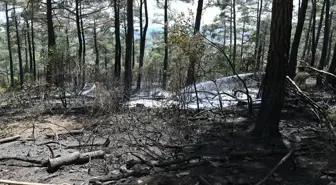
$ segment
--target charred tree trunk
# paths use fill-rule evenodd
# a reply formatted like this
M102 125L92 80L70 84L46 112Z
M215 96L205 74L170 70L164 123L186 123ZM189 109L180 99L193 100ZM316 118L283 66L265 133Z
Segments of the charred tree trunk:
M19 68L20 85L22 89L23 88L24 78L23 64L21 50L21 44L19 32L18 28L18 24L17 17L15 9L15 4L13 7L14 14L14 18L15 26L17 40L16 40L18 51Z
M315 32L316 26L316 8L317 10L316 4L316 0L312 0L312 12L310 13L314 14L312 16L312 31L311 46L311 50L312 54L311 52L310 65L313 66L314 66L315 62L314 63L315 55L315 48L314 50L316 36Z
M165 42L164 49L164 53L163 70L163 74L162 85L163 89L165 89L167 88L168 74L168 0L165 0L164 3L164 44Z
M147 0L144 0L144 4L145 14L145 24L143 30L142 29L142 4L141 2L140 15L140 34L141 38L140 43L140 51L139 68L139 72L137 82L137 89L139 90L141 86L142 74L143 63L144 59L145 47L146 41L146 37L148 26L148 15L147 4Z
M325 14L325 19L324 34L323 45L322 49L321 58L318 67L318 69L322 70L325 66L327 55L328 49L328 45L330 29L329 14L330 16L330 0L325 0L325 9L326 7ZM321 76L317 76L316 86L317 85L322 85L322 81Z
M316 40L314 42L312 49L313 49L312 52L312 63L311 61L312 66L315 66L315 63L316 51L318 43L321 30L323 22L324 17L324 13L325 9L326 1L324 1L323 6L321 12L319 24L316 36Z
M131 95L132 83L132 59L131 61L132 55L132 42L134 30L133 25L133 0L127 0L127 27L126 46L125 66L124 83L124 101L126 101L130 100Z
M232 5L233 11L233 53L232 60L233 66L233 70L235 70L236 64L236 58L237 42L237 37L236 22L236 0L232 0L233 4L232 3L233 7Z
M270 43L267 63L262 96L262 101L253 134L258 137L281 137L279 130L279 126L280 116L284 101L284 97L286 73L286 68L288 61L289 52L290 46L291 28L293 1L291 0L273 0L272 17Z
M48 55L47 70L47 74L46 79L47 83L52 83L52 79L53 65L55 65L54 56L53 56L56 44L55 37L53 22L52 15L52 2L51 0L47 0L47 18L48 36Z
M97 35L96 24L96 20L94 20L93 33L94 41L94 45L96 57L95 62L95 75L96 81L99 80L100 71L99 66L100 65L99 62L100 64L99 57L99 52L97 40Z
M335 72L336 66L336 43L335 41L334 46L333 55L330 66L328 70L328 72L335 74L336 70ZM333 84L331 85L336 86L336 82L335 78L328 75L327 78L328 83Z
M304 60L305 59L307 55L307 50L309 54L310 49L309 51L308 46L310 38L310 36L309 38L312 27L312 23L313 15L312 11L310 17L309 21L308 30L306 34L304 47L303 48L302 57L301 55L301 60Z
M85 35L83 23L82 8L82 3L80 3L79 11L80 15L80 20L81 34L83 42L82 41L83 46L83 50L81 51L83 51L82 58L83 56L82 62L83 66L81 83L81 87L82 89L85 85L86 79L86 46Z
M115 20L115 44L116 42L115 51L115 60L114 77L119 80L121 75L121 49L120 32L120 22L119 13L120 11L119 0L115 0L114 4Z
M33 63L32 50L31 43L30 34L29 29L30 31L28 19L26 19L27 36L28 45L29 59L29 72L32 73L33 73Z
M5 5L6 11L5 9L6 19L6 24L7 40L7 44L9 55L9 60L10 62L9 61L10 69L10 87L14 88L14 67L12 54L11 43L10 28L8 12L8 5L7 1L5 1Z
M305 17L308 4L308 0L302 0L302 4L299 10L299 12L297 26L293 42L292 44L290 57L289 62L287 69L287 75L291 78L293 79L295 75L295 73L297 62L297 57L300 41L304 25Z
M261 16L263 4L263 0L259 0L258 2L257 17L256 34L256 43L254 51L254 56L256 61L255 72L258 72L260 70L261 64L260 57L258 55L258 51L260 43L260 32Z
M75 0L75 10L76 16L75 14L76 20L77 33L78 41L78 57L79 71L78 76L75 80L75 89L78 83L78 79L82 79L81 77L83 69L82 56L82 37L81 33L80 18L80 13L79 8L80 4L80 0Z
M36 81L37 73L37 69L35 57L35 47L34 40L35 42L34 31L34 0L31 0L31 7L32 11L31 18L31 37L32 45L31 43L32 47L32 55L33 65L34 81Z
M187 75L186 86L187 86L191 85L195 83L195 66L197 61L197 57L195 56L191 56L190 58ZM199 0L198 3L197 11L196 16L196 20L194 30L194 35L199 32L200 28L201 21L202 15L203 4L203 0Z

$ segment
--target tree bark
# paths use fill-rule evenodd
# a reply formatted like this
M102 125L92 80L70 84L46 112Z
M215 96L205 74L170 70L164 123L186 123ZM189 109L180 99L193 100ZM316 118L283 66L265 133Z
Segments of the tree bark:
M291 28L293 1L291 0L273 0L271 31L269 50L263 89L261 108L260 108L256 124L253 131L253 135L260 137L281 137L279 130L279 124L281 112L283 106L286 75L286 67L288 63L288 59L290 46Z
M324 33L324 37L322 50L321 57L318 67L318 69L323 70L323 69L325 66L327 56L328 48L329 37L330 29L330 24L329 20L330 12L330 0L325 0L325 9L326 7L325 14L325 20ZM316 85L322 85L322 81L321 76L318 75L317 78Z
M260 70L261 64L260 57L258 55L258 51L260 43L260 37L259 39L260 32L261 16L263 5L263 0L259 0L258 2L257 17L256 34L256 43L254 51L254 55L256 62L255 72L258 72Z
M295 74L296 67L297 63L297 58L300 41L304 25L305 18L308 5L308 0L302 0L302 4L299 10L299 12L297 26L293 41L291 49L291 52L289 62L287 69L287 75L292 79L294 78Z
M145 24L142 31L142 3L141 1L140 12L140 37L141 35L140 44L140 53L139 66L139 70L137 82L137 90L139 90L141 86L143 62L144 60L144 56L146 40L146 36L148 27L148 15L147 4L147 0L144 0L144 4L145 14Z
M316 0L312 0L312 12L310 13L314 14L312 16L312 28L311 32L312 30L311 46L311 51L312 53L311 52L310 65L313 66L314 66L315 52L314 48L315 44L316 34L315 35L316 23Z
M35 57L35 47L34 40L35 42L34 31L34 0L31 0L31 7L32 11L31 18L31 29L32 45L31 43L32 47L32 55L33 65L34 81L36 81L37 73L37 69Z
M133 0L127 0L127 27L126 46L125 66L124 81L124 101L129 101L131 96L132 82L132 42L134 30L133 25Z
M309 21L308 30L306 33L305 42L303 49L302 56L301 55L301 60L304 60L308 54L307 55L307 50L309 54L310 49L309 51L308 46L308 44L310 40L310 34L312 27L312 23L313 15L312 11L310 17Z
M93 32L94 40L94 45L96 57L95 62L95 78L96 80L94 81L99 81L100 70L99 67L100 69L99 64L100 66L99 62L100 64L99 57L99 52L97 40L97 35L96 24L96 20L94 20Z
M13 88L14 88L14 67L12 54L11 43L10 28L8 12L8 5L7 1L5 1L5 5L6 11L5 9L6 19L6 26L7 30L6 28L7 34L7 45L9 54L9 58L10 62L9 61L10 67L10 87Z
M52 83L52 74L54 69L53 69L55 65L54 56L55 47L56 45L54 28L53 24L52 7L52 2L51 0L47 0L47 18L48 36L48 55L47 70L47 74L46 79L47 83ZM57 80L56 82L58 83Z
M233 7L233 53L232 60L233 66L233 70L235 70L236 64L236 58L237 42L237 37L236 22L236 0L232 0L233 4L232 9Z
M114 6L115 18L115 44L116 42L115 51L115 64L114 73L114 77L119 80L121 75L121 49L120 32L120 20L119 15L120 9L119 0L115 0Z
M32 73L33 73L33 61L32 52L31 41L30 34L29 29L30 31L28 19L26 19L27 36L28 45L29 59L29 72Z
M167 88L168 76L168 0L165 0L164 3L164 44L165 42L164 49L164 53L163 70L163 74L162 85L163 89L165 89Z
M83 52L82 57L83 57L82 61L83 67L82 74L81 87L82 89L85 85L86 79L86 46L85 35L83 23L82 8L82 3L80 3L79 11L80 15L80 22L81 32L83 43L82 41L83 46L83 50L82 50Z
M326 2L327 1L324 1L323 6L321 12L319 24L315 40L312 48L313 49L312 52L312 59L311 66L315 66L315 63L316 51L318 43L321 30L323 21L325 8Z
M79 8L80 4L80 0L75 0L75 10L76 16L75 14L76 20L77 33L78 41L78 57L79 71L78 75L79 74L78 78L75 79L82 79L81 76L83 73L82 55L82 37L81 33L80 18L80 13ZM75 80L75 86L77 86L77 80Z
M20 84L21 88L23 88L24 78L23 64L22 59L21 48L21 44L20 37L18 29L18 24L17 17L15 9L15 4L13 7L14 16L15 26L17 40L16 40L18 51L19 66L19 70Z

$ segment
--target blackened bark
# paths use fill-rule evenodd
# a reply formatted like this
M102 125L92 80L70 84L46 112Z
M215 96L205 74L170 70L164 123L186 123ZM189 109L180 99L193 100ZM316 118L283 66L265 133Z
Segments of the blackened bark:
M124 101L126 101L130 100L132 85L132 59L131 61L132 55L132 42L134 30L133 25L133 0L127 0L127 27L126 46L126 51L125 64L124 83Z
M114 77L117 78L119 81L121 74L121 49L120 32L120 15L119 11L120 9L119 0L115 0L114 4L115 20L115 44L116 42L115 51L115 60Z
M306 33L305 42L303 49L302 56L301 55L301 60L304 60L306 58L307 52L307 50L309 54L308 44L310 40L310 34L312 27L312 23L313 13L311 13L309 21L308 30Z
M22 59L21 48L21 44L20 37L18 29L18 24L17 17L15 9L15 4L13 7L14 16L16 35L17 39L16 41L18 42L16 42L18 50L19 67L19 71L20 83L21 88L23 88L24 78L23 64Z
M273 0L271 31L270 41L266 71L263 88L261 107L257 118L257 122L253 131L253 135L260 137L280 137L279 126L280 116L284 101L284 97L286 73L286 67L288 63L290 44L293 1L291 0Z
M323 6L321 12L320 19L317 32L315 40L312 48L312 60L311 65L313 66L315 65L315 61L316 51L318 43L321 30L323 22L324 17L324 13L325 9L326 1L324 1Z
M81 33L80 18L80 13L79 9L80 3L79 1L81 0L75 0L75 10L76 16L75 14L76 20L77 33L78 41L78 61L80 70L79 73L79 79L81 79L81 75L83 72L82 55L82 37ZM77 85L75 79L75 86Z
M81 87L82 89L85 85L86 79L86 46L85 35L83 23L82 8L82 3L80 3L79 11L80 17L81 37L82 35L83 52L82 57L83 57L82 61L83 67L82 74Z
M260 28L261 20L261 16L263 5L263 0L259 0L258 2L257 17L256 34L256 43L254 51L255 60L256 60L255 72L258 72L260 69L261 65L260 56L258 56L258 51L260 43Z
M140 44L140 51L139 68L139 72L137 82L137 89L139 90L141 86L142 75L142 71L144 58L145 47L146 41L146 37L148 26L148 15L147 4L147 0L144 0L144 4L145 14L145 24L142 32L142 7L141 5L140 14L140 22L141 26L140 31L141 35Z
M164 42L165 44L164 49L164 53L163 70L163 74L162 85L163 89L165 89L167 88L167 84L168 78L167 79L168 73L168 0L165 0L164 3Z
M311 32L312 30L311 46L311 52L310 65L313 66L314 66L315 62L314 64L315 54L315 48L314 50L316 36L315 32L316 24L316 8L317 10L316 4L316 0L312 0L312 13L311 11L312 15L312 28Z
M302 0L302 5L301 5L299 13L298 18L297 26L293 41L291 49L290 57L289 62L287 69L287 75L291 78L293 79L295 75L295 73L297 62L297 58L300 41L304 25L305 18L308 5L308 0Z
M10 63L9 61L10 67L10 87L14 88L14 67L12 54L11 45L10 32L10 28L8 12L8 5L7 1L5 1L5 5L6 11L5 9L6 19L6 24L7 40L7 45L9 53L9 57Z
M330 29L330 24L329 20L330 12L330 0L325 0L325 8L326 6L325 15L325 20L324 33L324 37L322 50L321 57L318 67L318 69L322 70L325 66L327 56L328 48L329 37ZM322 85L322 81L321 76L317 76L316 86L317 85Z
M37 74L37 70L35 56L35 48L34 39L35 41L34 32L34 0L31 0L31 7L32 11L31 18L31 35L32 39L31 42L32 40L31 46L32 44L32 55L33 65L34 81L36 81Z
M27 36L28 45L29 61L29 72L32 73L33 73L33 61L32 52L31 41L30 34L29 29L30 31L28 19L26 19Z
M94 40L94 45L96 57L95 62L95 75L96 81L99 80L100 71L99 67L100 63L99 58L99 52L97 40L97 35L96 24L96 20L94 20L93 32Z

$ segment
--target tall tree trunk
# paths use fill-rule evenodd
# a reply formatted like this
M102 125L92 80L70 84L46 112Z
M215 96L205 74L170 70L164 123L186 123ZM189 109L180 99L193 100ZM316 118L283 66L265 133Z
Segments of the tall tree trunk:
M10 32L10 28L8 12L8 5L7 1L5 1L5 5L6 11L5 9L6 19L6 23L7 39L7 44L9 53L9 57L10 63L9 61L10 67L10 87L12 87L13 88L15 84L14 83L14 66L12 54L11 42L10 37L11 39Z
M325 7L326 3L326 1L324 1L323 6L321 12L319 24L316 36L313 46L312 55L312 60L311 65L314 66L315 64L316 51L318 43L321 30L323 22L324 14Z
M333 55L332 60L330 66L328 70L329 73L335 74L336 70L335 72L336 66L336 41L334 44ZM336 85L336 81L335 78L328 75L327 74L327 79L328 83L332 84L334 86Z
M243 54L244 50L243 52L244 47L244 43L245 31L245 25L246 23L244 19L243 24L242 32L241 43L241 49L240 54L241 54L240 58L242 62L243 56Z
M324 36L322 49L321 58L318 67L318 69L322 70L325 66L328 49L328 45L330 29L329 14L330 16L330 0L325 0L325 9L326 7L325 14L325 21L324 32ZM317 76L316 86L317 85L322 85L322 81L321 76Z
M257 12L257 16L256 33L256 42L254 52L254 56L256 61L255 72L258 72L260 69L261 64L260 57L258 55L258 50L260 43L260 31L261 17L263 5L263 0L259 0L258 3Z
M310 38L310 36L309 38L312 27L312 24L313 14L312 11L310 17L309 21L308 30L306 33L305 42L303 49L302 56L301 55L301 60L304 60L308 54L307 55L307 50L309 54L309 51L308 46Z
M114 73L114 77L119 80L121 75L121 49L120 32L120 20L119 15L120 9L119 0L115 0L114 3L115 21L115 44L116 42L115 51L115 64Z
M16 41L18 49L19 68L20 85L22 89L23 88L24 78L23 64L22 59L21 48L21 44L20 37L18 29L18 24L17 17L15 9L15 4L13 7L14 15L15 27L17 40Z
M133 36L132 43L132 69L134 69L135 65L135 39Z
M187 75L186 86L188 86L194 84L195 80L195 66L197 61L197 57L195 56L191 56L189 62L188 70ZM196 16L196 20L194 28L194 35L199 32L200 28L201 21L202 15L203 4L203 0L199 0L198 3L197 11Z
M308 5L308 0L302 0L302 4L299 10L298 20L296 30L293 41L291 49L290 57L289 62L287 69L287 75L291 78L293 79L295 75L295 72L297 64L297 57L300 41L304 25L305 18Z
M56 66L54 62L54 58L53 56L56 44L55 37L53 22L52 9L52 0L47 0L47 19L48 37L48 55L47 70L47 74L46 79L47 83L52 83L52 79L53 67ZM56 81L56 85L58 82L59 81Z
M97 35L96 24L96 20L94 20L93 34L94 38L94 45L96 57L95 62L95 77L96 81L99 80L100 71L99 66L100 61L99 60L99 52L97 40Z
M132 83L132 60L131 62L132 54L132 41L134 32L133 23L133 0L127 0L127 27L126 46L125 66L124 81L124 100L126 101L130 100L131 95Z
M83 46L83 50L81 51L83 51L82 58L83 56L82 62L83 66L82 77L81 83L82 81L81 87L82 89L85 85L86 81L86 46L85 35L83 23L82 8L82 3L80 3L79 11L80 15L80 22L81 32L83 43L82 41Z
M328 48L328 52L326 62L327 62L326 66L328 66L330 62L331 51L332 47L332 40L335 29L334 27L331 31L330 35L329 36ZM332 18L331 16L330 19L330 23L332 19ZM331 28L331 23L330 26Z
M143 63L144 59L145 47L146 41L146 37L148 26L148 15L147 4L147 0L144 0L144 4L145 14L145 24L143 30L142 29L142 4L141 2L140 17L140 37L141 35L140 44L140 51L139 66L139 70L137 82L137 89L139 90L141 86L142 74Z
M233 4L233 31L234 32L233 35L234 38L233 43L233 54L232 61L234 70L235 70L236 62L236 58L237 42L237 37L236 22L236 0L232 0Z
M31 0L31 7L32 11L31 18L31 33L32 41L31 39L32 43L32 55L33 65L34 81L36 81L37 73L37 69L35 57L35 47L34 40L35 42L34 31L34 0Z
M78 78L77 76L74 82L75 82L75 89L78 83L79 82L77 81L82 79L81 75L83 74L83 70L82 55L82 37L81 33L80 18L80 13L79 8L80 4L80 0L75 0L75 4L76 22L77 31L78 43L78 59L79 69Z
M29 66L28 53L28 46L27 39L28 35L26 31L24 39L24 43L25 47L24 45L25 51L25 67L24 71L26 74L29 70ZM25 32L23 29L22 32Z
M283 107L286 75L286 67L288 60L290 46L291 28L293 1L291 0L273 0L271 31L269 50L263 89L262 101L257 120L253 133L255 136L262 137L281 137L279 130L279 124L282 107Z
M163 74L162 85L163 89L165 89L167 88L168 74L168 0L165 0L164 3L164 44L165 42L164 49L164 53L163 70Z
M32 73L33 73L33 63L32 50L30 36L30 34L29 29L30 31L28 19L26 19L27 36L28 45L29 59L29 72Z
M315 35L316 31L316 13L317 9L316 4L316 0L312 0L312 12L310 13L314 14L312 16L312 28L311 32L312 30L311 46L311 52L310 65L313 66L314 66L315 62L314 63L315 56L315 52L314 48L315 44L316 34Z

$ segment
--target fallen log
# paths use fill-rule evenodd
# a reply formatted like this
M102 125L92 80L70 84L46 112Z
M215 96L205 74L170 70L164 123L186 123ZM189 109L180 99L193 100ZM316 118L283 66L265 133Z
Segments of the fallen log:
M97 151L89 152L85 153L75 152L70 154L66 156L56 157L58 158L49 159L46 164L47 168L47 172L51 173L57 171L59 167L64 166L62 165L79 164L83 164L90 161L90 159L104 158L105 156L105 152L101 150L99 150Z
M59 136L64 135L76 135L83 134L83 130L82 129L80 130L76 130L64 131L56 133L52 133L46 134L46 137L50 138L55 137L55 135Z
M55 184L45 184L39 183L23 182L18 181L4 180L0 179L0 184L4 184L17 185L57 185ZM64 183L60 184L63 185L68 185L70 184Z
M116 174L118 175L113 174L105 176L99 177L95 177L89 180L90 183L99 184L101 183L99 182L114 181L115 181L126 178L133 176L134 177L140 177L151 174L149 173L151 172L147 169L142 169L144 170L135 171L128 173Z
M15 141L21 137L18 135L16 136L9 137L1 139L0 140L0 144L10 142Z

